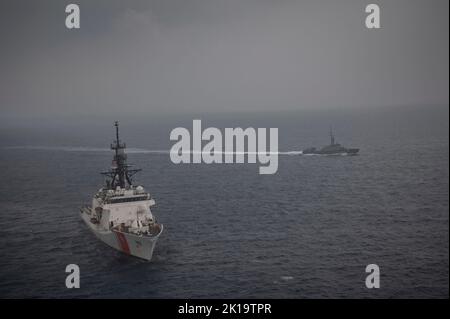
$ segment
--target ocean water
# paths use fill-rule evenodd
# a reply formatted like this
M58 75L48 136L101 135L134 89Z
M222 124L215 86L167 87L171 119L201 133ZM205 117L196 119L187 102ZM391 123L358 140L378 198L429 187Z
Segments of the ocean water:
M0 130L1 195L0 242L0 297L7 298L109 298L403 298L449 298L449 170L448 107L421 107L351 111L165 115L160 117L120 118L122 138L130 148L129 161L144 170L136 177L152 194L158 204L153 211L164 227L151 263L121 254L94 238L79 217L78 208L89 201L103 181L99 173L110 165L112 154L107 148L113 139L112 118L38 119L5 121ZM304 156L280 153L278 173L271 175L258 175L258 164L194 164L174 165L165 151L171 148L170 130L179 126L191 128L193 118L203 119L203 126L232 127L279 127L280 152L294 152L306 147L327 145L329 124L333 125L337 140L347 147L360 147L359 156ZM81 274L81 289L65 288L65 266L72 263L79 265ZM373 263L381 268L381 289L365 288L365 266Z

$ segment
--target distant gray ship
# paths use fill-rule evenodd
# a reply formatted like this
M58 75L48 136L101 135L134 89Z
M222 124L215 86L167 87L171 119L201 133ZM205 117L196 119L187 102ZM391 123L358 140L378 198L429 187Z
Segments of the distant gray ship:
M302 154L306 155L310 154L325 155L355 155L359 152L359 148L346 148L335 142L335 139L332 131L330 127L330 134L331 144L323 147L320 149L316 149L315 147L311 147L306 149L302 151Z

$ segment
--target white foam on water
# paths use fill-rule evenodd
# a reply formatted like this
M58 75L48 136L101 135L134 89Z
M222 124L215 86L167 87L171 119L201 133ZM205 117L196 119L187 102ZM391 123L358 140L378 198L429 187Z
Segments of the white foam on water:
M292 276L282 276L279 278L285 281L288 281L294 279L294 277Z
M278 154L283 155L303 155L303 151L287 151L283 152L278 152Z
M35 146L25 145L23 146L13 146L3 147L3 149L21 149L30 150L53 151L80 152L111 152L111 148L84 147L86 146ZM302 155L302 151L294 150L292 151L266 152L236 152L216 151L215 154L228 155L232 154L235 155L257 155L261 154L280 155ZM168 150L153 150L141 148L127 148L126 152L130 154L165 154L178 153ZM195 151L184 151L185 153L192 154L200 154L203 152Z
M23 146L13 146L1 147L4 149L22 149L29 150L52 151L79 152L111 152L110 148L89 147L83 146L37 146L25 145ZM303 151L295 150L291 150L289 151L267 152L238 152L216 151L215 154L226 155L258 155L260 154L271 155L304 156L348 156L352 155L347 153L331 154L303 154ZM127 148L126 152L130 154L166 154L177 153L170 150L156 150L141 148ZM185 151L186 153L191 154L201 154L201 151Z
M357 155L357 154L342 153L328 154L303 154L303 153L299 155L308 156L320 156L331 157L344 156L348 156Z

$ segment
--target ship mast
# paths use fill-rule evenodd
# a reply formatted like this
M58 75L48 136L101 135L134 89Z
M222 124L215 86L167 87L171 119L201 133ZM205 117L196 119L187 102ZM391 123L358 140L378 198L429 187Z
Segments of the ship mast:
M129 169L130 165L128 165L126 161L127 157L125 153L126 144L121 142L119 138L119 125L118 121L115 121L114 125L116 129L116 139L111 145L111 149L115 151L115 154L112 162L112 166L110 170L106 172L102 172L101 174L109 177L112 179L107 181L107 189L116 189L117 187L124 188L128 186L132 186L132 181L131 177L142 169Z
M331 145L335 145L335 139L333 133L331 125L330 128L330 133Z

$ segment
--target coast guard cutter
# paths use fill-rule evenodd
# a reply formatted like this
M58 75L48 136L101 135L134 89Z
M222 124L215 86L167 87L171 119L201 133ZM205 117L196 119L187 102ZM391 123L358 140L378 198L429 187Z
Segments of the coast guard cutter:
M101 173L107 177L106 185L98 190L92 200L92 206L81 207L81 217L96 237L108 245L126 254L138 257L147 260L151 260L156 243L163 230L163 225L157 223L150 209L155 203L154 199L146 192L142 186L134 186L131 177L141 169L130 169L126 161L127 157L125 151L126 145L119 140L119 126L117 120L115 124L116 132L116 140L111 144L111 148L115 153L110 171Z

